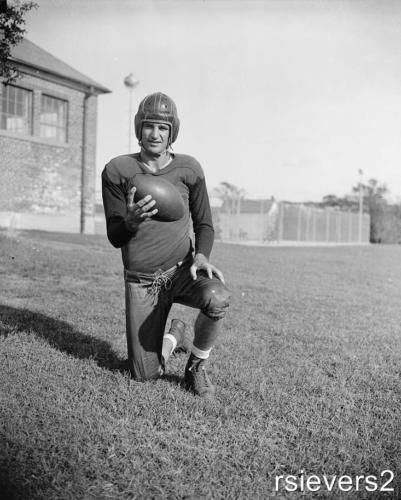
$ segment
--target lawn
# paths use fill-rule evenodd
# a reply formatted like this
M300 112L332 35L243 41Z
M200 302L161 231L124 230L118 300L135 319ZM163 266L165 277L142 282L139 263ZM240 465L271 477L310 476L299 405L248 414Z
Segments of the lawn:
M27 232L11 235L1 232L0 245L0 499L194 499L401 498L401 246L309 248L253 247L216 243L212 261L223 270L232 293L232 302L222 334L210 358L210 374L218 389L216 401L206 403L180 386L187 355L179 354L171 360L166 377L155 382L138 383L130 379L125 369L126 345L122 271L119 252L111 247L103 237ZM189 330L196 311L175 306L171 315L186 320ZM341 483L329 483L343 475L350 476ZM379 492L386 482L393 492ZM290 483L276 477L294 475ZM347 482L352 481L351 490L345 493Z

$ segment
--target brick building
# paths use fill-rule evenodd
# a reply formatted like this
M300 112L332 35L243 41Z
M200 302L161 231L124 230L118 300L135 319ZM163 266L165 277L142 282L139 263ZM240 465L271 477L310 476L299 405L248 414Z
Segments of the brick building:
M0 83L0 226L18 229L37 229L70 232L94 233L95 201L97 97L110 91L26 39L25 39L12 50L12 59L23 76L14 83L7 85Z

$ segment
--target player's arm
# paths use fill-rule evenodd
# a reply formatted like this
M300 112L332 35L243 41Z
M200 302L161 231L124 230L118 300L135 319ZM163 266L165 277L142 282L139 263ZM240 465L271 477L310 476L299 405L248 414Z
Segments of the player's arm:
M192 278L196 279L198 270L204 270L211 279L214 273L220 280L224 282L224 278L222 272L212 264L209 261L210 254L213 246L214 238L214 231L210 206L209 198L204 177L198 177L193 185L190 189L189 199L189 203L193 224L195 239L195 256L190 271Z

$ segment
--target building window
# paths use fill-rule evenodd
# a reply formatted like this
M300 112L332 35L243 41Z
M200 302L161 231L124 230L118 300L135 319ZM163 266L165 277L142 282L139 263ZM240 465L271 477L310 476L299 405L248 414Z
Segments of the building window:
M16 86L3 84L1 104L1 116L0 125L1 129L18 133L30 135L32 132L32 92Z
M45 95L41 95L41 102L40 125L40 137L48 139L52 139L61 142L67 142L67 102L63 100Z

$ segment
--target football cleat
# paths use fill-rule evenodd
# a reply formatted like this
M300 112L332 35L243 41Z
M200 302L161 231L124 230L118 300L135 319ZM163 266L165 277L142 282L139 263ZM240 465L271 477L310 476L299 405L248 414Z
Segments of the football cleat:
M184 380L185 386L195 394L203 398L212 399L215 394L215 389L206 371L206 360L197 358L191 354L186 367Z

